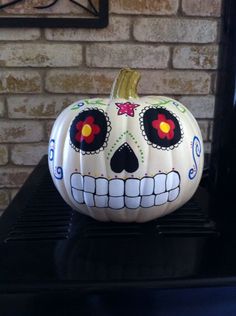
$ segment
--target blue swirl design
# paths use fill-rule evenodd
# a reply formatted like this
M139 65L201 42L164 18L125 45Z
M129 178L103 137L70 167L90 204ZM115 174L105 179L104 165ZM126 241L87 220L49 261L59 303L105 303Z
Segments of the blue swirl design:
M53 163L53 173L55 178L59 180L63 179L63 171L62 167L58 166L54 166L54 158L55 144L55 140L53 139L50 140L49 151L48 155L49 157L49 161L52 161Z
M50 142L48 156L49 156L49 160L52 161L54 160L54 155L55 141L54 139L51 139Z
M54 174L55 178L59 180L63 179L63 171L62 167L58 166L56 167L54 167Z
M196 159L200 157L201 153L202 150L200 141L198 137L196 136L194 136L192 144L192 153L194 164L193 168L190 169L188 175L190 180L193 180L197 174L198 168L197 164Z

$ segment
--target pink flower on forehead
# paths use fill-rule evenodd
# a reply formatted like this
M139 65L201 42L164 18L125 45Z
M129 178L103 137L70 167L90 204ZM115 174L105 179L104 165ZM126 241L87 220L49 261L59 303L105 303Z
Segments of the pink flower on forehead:
M117 114L120 115L121 115L125 114L129 116L134 117L134 109L138 107L139 106L141 105L130 103L132 102L126 102L124 103L116 103L116 104L119 109Z

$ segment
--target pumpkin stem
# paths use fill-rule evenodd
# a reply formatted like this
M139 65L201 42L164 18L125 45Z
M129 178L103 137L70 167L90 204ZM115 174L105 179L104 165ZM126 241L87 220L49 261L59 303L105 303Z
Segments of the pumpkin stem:
M128 68L124 68L126 69L121 69L113 84L112 90L111 93L111 98L122 98L126 99L133 98L138 98L137 91L137 86L141 76L139 72Z

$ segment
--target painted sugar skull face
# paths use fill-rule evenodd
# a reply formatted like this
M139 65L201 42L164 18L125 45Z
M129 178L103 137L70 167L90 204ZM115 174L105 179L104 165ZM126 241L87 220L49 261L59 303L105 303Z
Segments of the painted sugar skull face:
M114 97L110 99L90 99L79 101L68 108L58 117L58 123L52 132L50 150L49 165L55 183L64 199L74 208L99 220L128 221L144 222L164 215L183 205L194 193L200 181L203 163L203 152L201 135L198 125L189 111L180 103L169 98L152 96L140 98L134 97L126 98Z

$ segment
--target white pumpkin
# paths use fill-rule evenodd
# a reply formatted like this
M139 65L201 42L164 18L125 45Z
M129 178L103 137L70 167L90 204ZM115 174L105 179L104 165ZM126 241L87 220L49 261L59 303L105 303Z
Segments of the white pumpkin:
M130 69L122 69L115 81L110 98L97 98L81 100L67 107L57 118L52 130L49 147L49 168L55 185L63 198L72 208L101 221L134 222L145 222L165 215L179 208L189 200L197 189L201 178L203 167L203 144L199 126L190 111L179 102L167 97L157 96L147 96L139 98L136 93L136 89L140 76L138 72Z

